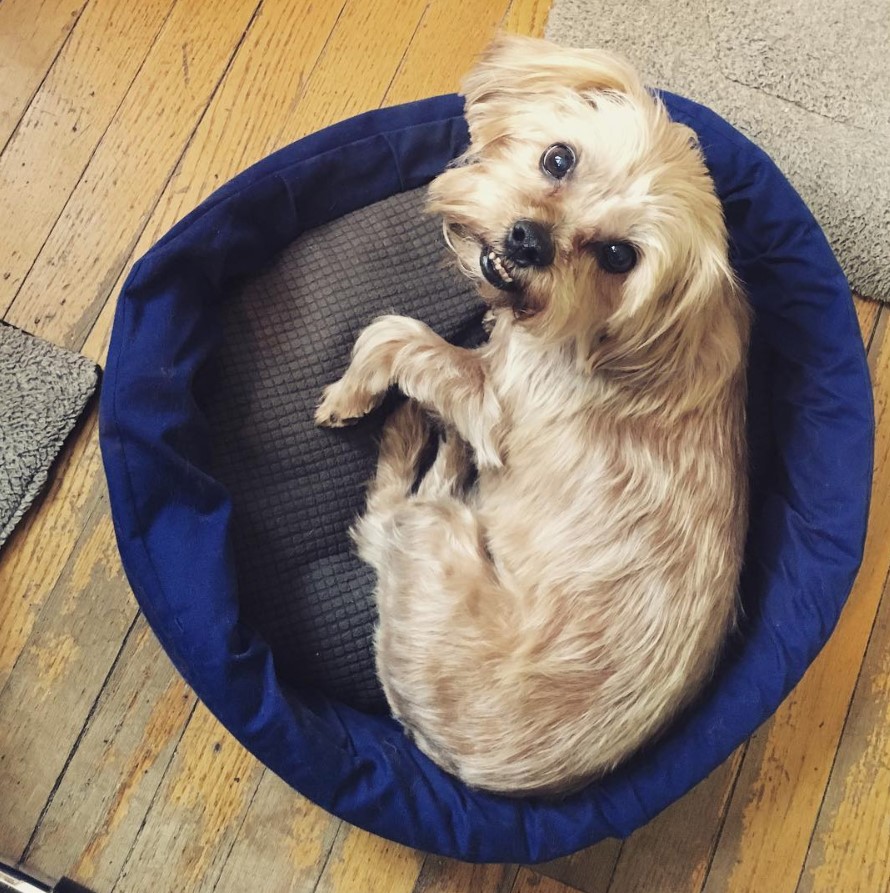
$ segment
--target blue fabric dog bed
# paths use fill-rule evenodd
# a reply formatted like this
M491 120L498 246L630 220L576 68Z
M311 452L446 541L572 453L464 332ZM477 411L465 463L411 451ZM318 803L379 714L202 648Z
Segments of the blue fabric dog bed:
M555 858L609 836L625 837L701 780L773 712L829 637L862 557L872 466L873 414L867 368L847 283L811 214L766 155L709 110L664 93L669 112L697 132L726 211L736 266L757 312L750 357L751 525L743 582L745 619L708 689L662 737L617 771L562 801L507 799L470 790L422 756L383 710L371 668L372 578L352 555L345 528L363 502L363 484L374 464L374 419L344 434L314 430L310 417L320 386L341 372L357 330L381 309L420 315L449 338L464 343L480 337L480 309L470 287L444 263L435 222L420 217L421 190L467 142L460 98L449 95L359 116L299 141L237 176L168 233L133 269L118 303L101 402L101 441L116 532L125 569L145 615L179 671L218 718L257 757L304 795L345 820L406 845L471 861L533 862Z

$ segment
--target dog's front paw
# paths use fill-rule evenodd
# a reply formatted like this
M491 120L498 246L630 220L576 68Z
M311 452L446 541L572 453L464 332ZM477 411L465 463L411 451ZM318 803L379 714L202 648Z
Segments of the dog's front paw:
M347 426L356 422L376 408L383 396L374 394L365 390L348 385L343 378L324 389L320 404L315 411L315 422L317 426L336 428Z

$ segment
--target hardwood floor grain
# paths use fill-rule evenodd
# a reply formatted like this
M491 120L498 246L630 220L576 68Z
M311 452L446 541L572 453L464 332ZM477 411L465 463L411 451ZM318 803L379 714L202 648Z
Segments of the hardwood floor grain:
M62 46L77 22L87 0L6 0L0 6L0 151L5 146Z
M141 615L129 634L69 764L65 767L58 785L24 855L51 876L67 875L90 888L107 891L114 884L141 828L158 787L196 704L194 695L171 664Z
M126 0L106 0L88 5L78 23L28 107L8 145L0 156L0 219L16 220L16 238L0 240L0 312L7 313L61 214L120 107L172 8L172 0L149 0L134 5ZM47 298L56 309L65 295L54 291ZM97 219L93 227L104 232L114 223L110 219L103 227ZM80 227L68 231L73 236L79 235ZM22 322L22 313L15 315Z
M135 618L136 607L128 593L111 532L111 521L104 504L92 510L65 568L49 594L21 653L0 694L0 792L0 852L17 854L23 852L105 682L108 673Z
M260 0L204 0L200 4L177 0L131 86L44 243L5 316L7 321L61 345L76 348L84 341L143 226L194 131L244 35Z
M832 768L831 779L823 801L798 888L799 893L831 893L842 890L857 893L890 889L890 730L890 581L884 587L881 608L874 628L846 723L843 737Z

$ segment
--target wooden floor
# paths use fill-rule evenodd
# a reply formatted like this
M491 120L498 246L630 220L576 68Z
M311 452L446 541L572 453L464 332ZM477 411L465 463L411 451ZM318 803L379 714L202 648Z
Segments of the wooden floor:
M824 652L777 715L697 789L624 843L612 841L536 870L511 866L474 867L413 852L339 823L289 790L229 737L178 678L138 612L118 565L97 447L95 411L67 446L48 491L0 555L0 851L48 874L67 874L103 893L338 891L354 893L564 893L573 888L591 893L792 893L885 893L890 887L890 441L890 308L856 302L874 378L878 419L877 470L866 559L842 621ZM250 163L303 134L362 110L450 90L495 28L541 34L548 8L542 0L0 0L0 315L10 323L102 361L115 296L133 259L210 191Z

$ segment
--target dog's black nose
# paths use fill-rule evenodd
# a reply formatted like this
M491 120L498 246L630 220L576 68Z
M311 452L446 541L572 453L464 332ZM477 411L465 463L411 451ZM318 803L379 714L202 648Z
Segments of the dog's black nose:
M555 251L553 241L549 231L543 225L531 220L518 220L512 226L506 235L504 255L514 264L521 267L547 267L553 262Z

